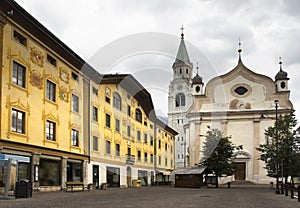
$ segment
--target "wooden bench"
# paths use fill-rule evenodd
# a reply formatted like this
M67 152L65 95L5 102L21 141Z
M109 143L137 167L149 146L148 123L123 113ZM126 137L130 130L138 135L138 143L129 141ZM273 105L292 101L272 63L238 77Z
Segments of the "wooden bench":
M83 182L71 181L73 182L65 182L66 186L66 192L69 190L73 192L74 190L75 187L75 190L82 189L80 190L84 191L84 187L85 187Z

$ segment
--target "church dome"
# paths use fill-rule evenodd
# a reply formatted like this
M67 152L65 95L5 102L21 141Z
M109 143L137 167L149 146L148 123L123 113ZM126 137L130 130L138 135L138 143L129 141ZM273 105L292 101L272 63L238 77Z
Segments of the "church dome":
M283 80L288 79L287 74L287 72L281 70L276 74L275 79L276 80Z
M280 58L279 64L280 66L280 71L276 74L275 79L276 80L287 80L288 78L287 72L283 71L282 69L282 65L281 56Z
M192 85L199 84L203 84L202 77L201 78L198 74L198 72L192 80Z

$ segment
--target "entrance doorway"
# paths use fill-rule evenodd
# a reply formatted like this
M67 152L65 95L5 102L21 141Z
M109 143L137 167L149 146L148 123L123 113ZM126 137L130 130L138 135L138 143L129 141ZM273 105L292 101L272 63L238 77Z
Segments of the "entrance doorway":
M131 187L131 168L129 167L127 167L127 187Z
M235 180L245 180L246 178L246 163L244 162L237 162L235 163L236 167L234 175L235 175Z
M93 165L93 184L95 184L95 187L98 188L99 188L99 166L97 165Z

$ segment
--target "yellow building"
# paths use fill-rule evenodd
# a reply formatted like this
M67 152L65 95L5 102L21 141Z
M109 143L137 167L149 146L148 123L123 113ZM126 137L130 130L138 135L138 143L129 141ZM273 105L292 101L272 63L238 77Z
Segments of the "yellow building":
M97 72L14 1L4 0L0 2L0 63L1 67L0 80L1 85L0 94L0 160L11 158L18 160L19 168L18 180L26 179L33 182L33 187L42 191L51 190L59 190L65 187L65 181L81 181L85 184L90 183L105 183L118 186L131 186L132 179L142 178L144 184L148 184L155 181L156 173L173 169L173 151L174 137L177 133L157 119L154 112L150 94L131 76L117 75L109 75L101 76ZM0 188L4 186L6 171L0 171ZM136 133L140 132L140 142ZM114 182L118 176L118 183Z
M113 75L105 75L95 82L100 84L92 84L91 101L92 110L91 115L92 119L91 126L90 144L91 150L91 164L88 175L93 177L89 178L89 182L98 186L102 183L108 183L109 186L124 187L129 187L133 185L132 181L137 179L141 180L142 185L150 185L156 182L156 176L167 171L174 169L174 154L173 150L174 142L174 137L177 133L162 122L156 118L150 94L131 75L125 75L115 74ZM168 180L168 178L159 177L159 181Z

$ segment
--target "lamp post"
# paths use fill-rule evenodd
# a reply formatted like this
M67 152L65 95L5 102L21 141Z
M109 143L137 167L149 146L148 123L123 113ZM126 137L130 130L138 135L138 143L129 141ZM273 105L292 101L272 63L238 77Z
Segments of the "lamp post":
M276 188L275 192L276 194L280 194L279 185L279 179L278 175L279 171L279 165L278 161L279 157L278 152L278 105L279 101L277 100L275 100L275 104L276 116Z

